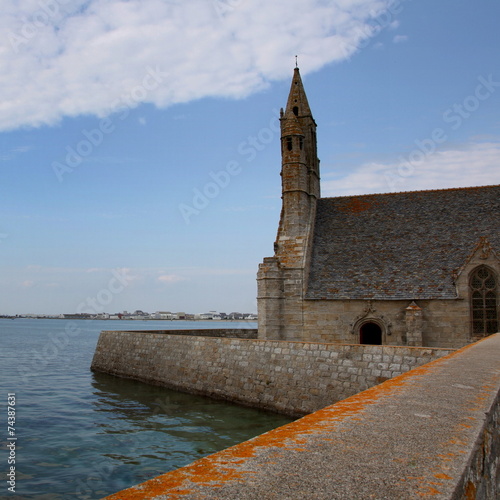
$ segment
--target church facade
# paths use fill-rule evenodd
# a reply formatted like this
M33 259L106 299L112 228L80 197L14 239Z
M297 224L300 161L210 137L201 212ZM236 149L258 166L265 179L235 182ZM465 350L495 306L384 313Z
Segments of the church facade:
M342 343L450 347L458 347L499 331L500 291L500 186L493 186L326 198L320 197L320 169L317 154L316 125L310 109L298 67L294 72L286 109L281 111L282 189L282 207L273 257L264 258L257 275L258 291L259 338Z

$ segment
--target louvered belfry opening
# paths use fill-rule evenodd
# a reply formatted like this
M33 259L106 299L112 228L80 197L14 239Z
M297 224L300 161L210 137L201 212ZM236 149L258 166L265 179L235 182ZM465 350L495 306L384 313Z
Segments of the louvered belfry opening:
M472 335L476 337L485 336L499 332L498 323L498 310L497 306L498 294L498 281L494 272L486 266L481 266L473 272L470 280L471 298L471 313Z

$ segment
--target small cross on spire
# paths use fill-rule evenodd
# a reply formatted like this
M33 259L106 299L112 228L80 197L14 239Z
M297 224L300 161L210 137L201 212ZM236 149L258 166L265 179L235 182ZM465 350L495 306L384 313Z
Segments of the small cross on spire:
M299 56L295 55L296 63L296 68L298 68L298 57Z

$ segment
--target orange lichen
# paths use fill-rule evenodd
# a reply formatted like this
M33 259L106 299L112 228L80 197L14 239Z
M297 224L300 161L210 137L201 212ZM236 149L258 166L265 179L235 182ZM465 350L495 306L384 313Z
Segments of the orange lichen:
M256 456L262 451L272 451L271 456L281 456L279 449L305 453L309 450L305 436L320 435L333 430L342 431L337 425L347 420L359 424L361 417L371 405L375 404L383 398L389 398L401 391L408 383L430 373L452 356L460 356L460 353L470 348L469 345L459 350L436 360L428 364L414 369L335 404L305 416L300 419L210 456L198 460L192 464L160 476L139 485L107 497L106 500L146 500L168 494L169 500L178 500L186 495L200 493L196 486L220 487L229 482L242 482L250 475L256 473L250 470L250 459ZM415 480L426 483L421 485L419 496L433 496L441 492L432 486L438 486L443 484L427 481L422 477L415 478L407 476L406 480ZM439 470L434 473L436 479L453 479ZM456 453L436 455L444 461L449 461ZM465 443L458 438L450 440L447 444L461 445ZM325 438L324 441L339 441L334 439ZM369 207L358 207L363 210Z
M488 400L486 393L494 389L498 385L499 375L494 373L490 376L495 379L495 384L484 384L481 388L481 392L474 395L474 399L468 403L477 403L474 405L469 405L465 410L472 412L476 412L484 407L484 405L480 403ZM458 438L468 429L470 429L474 426L461 422L456 427L454 430L454 434L455 438L452 438L442 445L448 446L451 445L455 447L462 446L466 446L465 440ZM469 454L463 449L459 449L454 453L449 453L445 455L437 455L437 457L441 459L441 462L450 461L450 457L456 458L459 455ZM475 497L475 485L470 482L466 485L465 498L473 500ZM449 476L441 472L433 475L439 479L454 479ZM465 415L463 420L477 420L477 417L469 415ZM443 465L441 465L441 469L448 469Z
M437 479L445 479L449 480L453 479L452 477L446 474L442 473L439 473L434 475Z
M426 486L424 491L417 492L418 495L422 497L427 496L434 496L441 493L440 491L435 488L430 486Z
M476 498L476 486L470 481L468 481L468 482L465 489L465 499L468 500L475 500Z
M343 212L357 214L370 209L374 205L373 201L369 201L366 199L362 199L358 197L353 197L347 201L344 205L338 208Z

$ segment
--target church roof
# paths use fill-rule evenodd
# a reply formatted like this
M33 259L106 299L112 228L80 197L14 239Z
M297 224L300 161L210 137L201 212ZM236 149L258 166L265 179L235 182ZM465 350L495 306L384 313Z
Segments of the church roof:
M413 299L456 299L454 278L483 237L487 238L494 250L500 252L500 185L487 187L424 191L327 198L318 199L309 280L306 299Z

